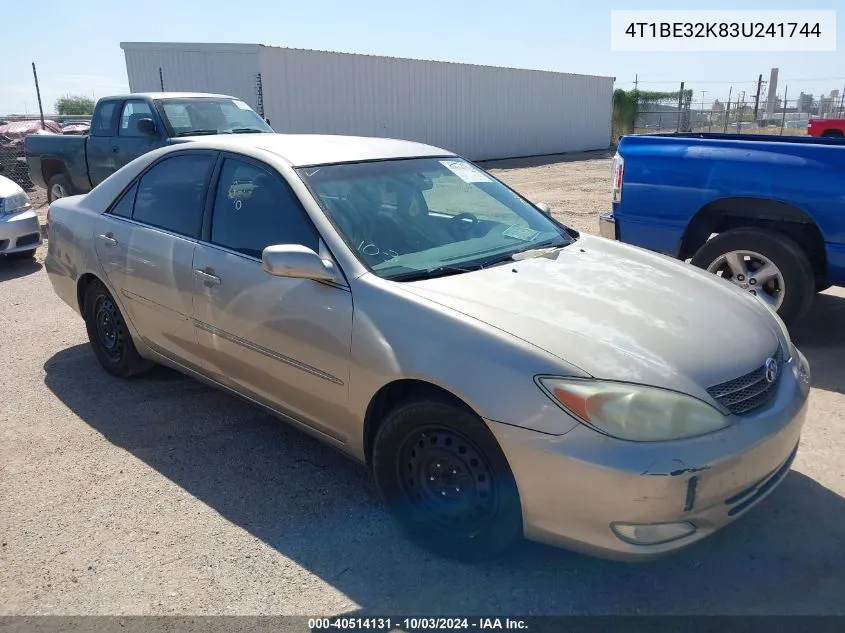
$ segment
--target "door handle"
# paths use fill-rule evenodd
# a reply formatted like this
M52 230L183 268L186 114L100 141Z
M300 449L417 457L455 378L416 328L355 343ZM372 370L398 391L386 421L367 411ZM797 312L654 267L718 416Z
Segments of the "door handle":
M110 232L105 234L101 234L97 236L108 245L106 246L115 246L119 243Z
M113 146L112 148L112 152L115 153L119 153L120 149L118 146Z
M200 269L195 269L194 272L195 276L203 281L206 285L218 285L222 283L221 278L217 276Z

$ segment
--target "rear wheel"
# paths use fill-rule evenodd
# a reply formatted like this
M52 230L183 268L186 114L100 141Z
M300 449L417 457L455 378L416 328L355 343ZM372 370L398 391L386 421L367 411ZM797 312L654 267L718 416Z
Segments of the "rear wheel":
M827 130L822 133L821 137L841 138L845 136L841 130Z
M100 364L111 374L124 378L139 374L150 369L155 364L140 357L135 347L123 316L114 299L100 281L93 281L86 288L84 300L84 316L90 343Z
M718 275L754 295L774 309L785 323L795 322L808 310L816 290L815 276L807 255L799 245L787 236L767 230L754 228L742 228L725 232L706 242L692 258L691 264Z
M72 195L72 186L68 177L63 174L56 174L50 178L47 184L47 191L48 203L51 203L58 199Z
M465 561L484 560L498 555L522 539L522 515L517 486L507 461L494 436L480 419L465 409L437 399L425 399L402 404L389 413L376 437L373 455L373 468L377 486L388 507L404 531L418 544L442 556Z

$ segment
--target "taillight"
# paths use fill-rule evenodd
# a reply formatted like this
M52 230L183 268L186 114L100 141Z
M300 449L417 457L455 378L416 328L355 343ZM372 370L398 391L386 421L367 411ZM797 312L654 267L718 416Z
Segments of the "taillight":
M621 200L623 182L624 160L618 152L614 156L612 169L613 191L613 202L620 202Z

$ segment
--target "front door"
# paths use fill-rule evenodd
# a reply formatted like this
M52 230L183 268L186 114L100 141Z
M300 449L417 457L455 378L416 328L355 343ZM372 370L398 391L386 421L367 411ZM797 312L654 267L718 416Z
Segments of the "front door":
M151 119L155 121L157 117L153 113L148 102L141 100L127 100L123 105L118 124L117 135L112 138L112 157L115 170L119 169L138 157L162 145L160 138L143 135L137 128L138 121L145 118Z
M193 302L193 282L192 263L199 233L208 181L216 156L213 152L197 153L191 152L165 158L154 165L135 182L110 210L96 219L94 236L98 258L119 301L145 343L156 351L195 368L200 368L195 331L192 320Z
M258 400L295 417L303 423L345 442L344 431L334 422L343 419L347 405L352 316L352 297L348 288L305 280L270 276L262 268L261 257L264 247L276 244L302 244L320 252L319 235L287 182L268 166L245 159L229 157L223 162L215 195L208 244L199 243L194 258L194 316L203 357L203 370L220 382L250 394Z

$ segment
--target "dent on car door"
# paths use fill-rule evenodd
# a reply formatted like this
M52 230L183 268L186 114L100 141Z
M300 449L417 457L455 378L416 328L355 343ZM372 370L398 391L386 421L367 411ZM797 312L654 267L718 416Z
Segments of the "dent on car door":
M209 177L216 157L213 153L186 153L164 159L155 164L130 187L109 211L99 218L95 227L96 252L114 292L118 293L126 315L134 324L144 343L156 351L194 368L199 368L195 331L192 320L192 261L201 224Z
M319 250L319 235L286 180L270 169L250 161L228 158L222 163L206 242L198 245L194 260L194 315L206 373L218 380L342 442L347 434L338 422L346 417L353 299L348 289L307 280L271 276L262 269L261 256L264 247L276 244L300 244Z

